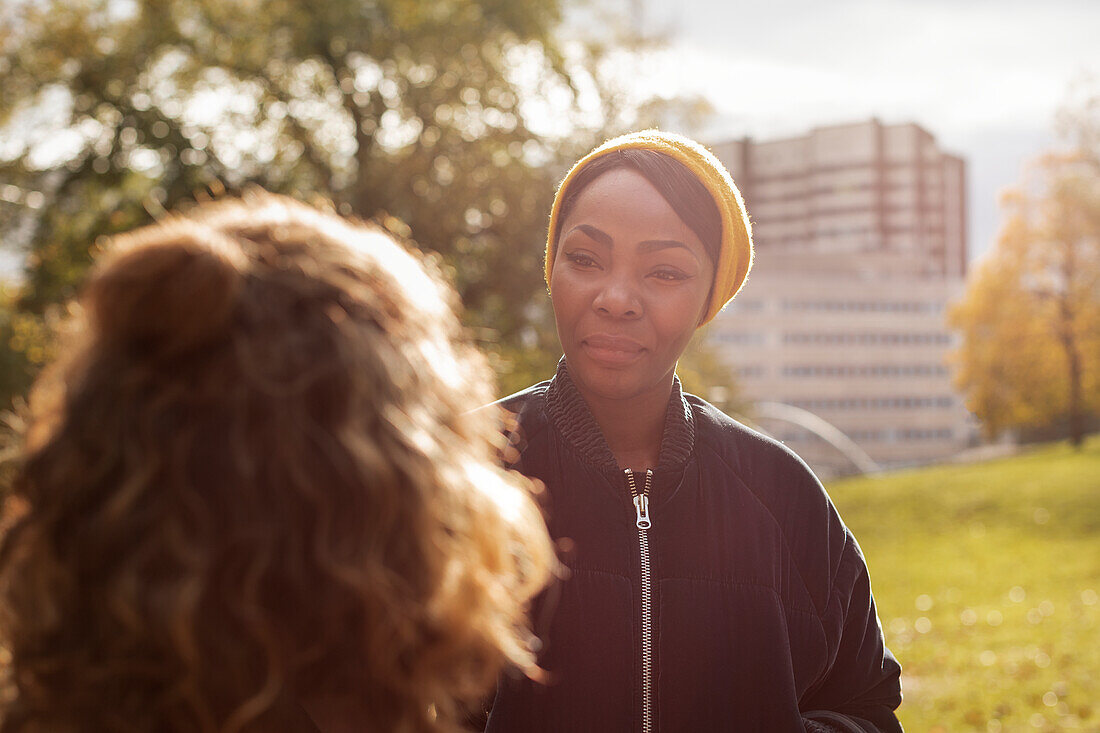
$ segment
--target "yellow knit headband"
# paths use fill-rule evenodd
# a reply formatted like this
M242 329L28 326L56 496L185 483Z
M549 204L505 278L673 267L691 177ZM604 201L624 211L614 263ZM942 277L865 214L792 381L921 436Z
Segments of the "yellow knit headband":
M555 244L559 225L559 213L563 194L573 177L593 159L621 149L648 149L665 154L684 164L696 175L713 197L721 216L722 234L711 298L702 323L709 322L737 293L743 284L752 265L753 253L750 222L741 195L725 167L715 156L699 144L683 136L651 129L631 133L609 140L586 155L575 164L558 187L551 213L545 256L545 279L549 287L556 250Z

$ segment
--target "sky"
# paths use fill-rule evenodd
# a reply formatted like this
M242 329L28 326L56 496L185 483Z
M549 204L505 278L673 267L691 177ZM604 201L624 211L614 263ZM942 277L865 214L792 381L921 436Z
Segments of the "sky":
M717 112L703 131L710 143L747 135L760 141L803 134L814 126L859 121L875 116L886 123L915 122L933 134L942 149L962 156L968 163L969 242L972 261L988 250L999 228L998 191L1018 181L1024 164L1055 144L1054 120L1057 109L1069 98L1071 87L1091 77L1093 93L1100 93L1100 0L776 0L753 2L742 0L605 0L619 3L627 14L647 32L669 33L668 45L629 71L629 79L639 93L698 94L708 99Z

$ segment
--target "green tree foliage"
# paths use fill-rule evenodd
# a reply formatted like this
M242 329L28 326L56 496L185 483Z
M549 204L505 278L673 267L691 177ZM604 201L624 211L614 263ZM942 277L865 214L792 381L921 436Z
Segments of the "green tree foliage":
M697 331L677 365L677 373L685 390L706 399L720 409L734 416L744 416L751 411L751 405L742 400L729 367L708 340L709 326L704 326Z
M58 305L74 295L103 237L135 227L200 198L257 185L269 190L334 201L341 213L372 219L435 255L459 289L469 323L495 360L505 391L551 374L557 349L542 278L541 250L554 187L567 165L605 135L650 122L677 104L676 100L634 100L618 93L600 61L618 49L644 48L627 33L590 43L562 39L563 0L175 0L9 0L0 10L0 240L28 251L26 276L7 329L19 324L35 338L6 338L0 349L14 350L13 369L0 375L3 403L21 391L49 344L39 344ZM562 129L540 134L532 128L531 115L560 114Z
M542 293L539 251L553 184L559 171L550 142L532 133L525 122L517 68L568 91L571 82L551 36L562 9L554 1L344 0L305 3L283 0L57 0L19 3L7 9L0 45L4 88L0 119L23 142L0 149L1 221L6 242L28 239L30 252L20 308L35 315L73 295L91 259L97 238L128 229L204 194L259 185L271 190L332 198L343 212L378 220L443 257L476 324L492 324L495 339L512 342L529 321L530 303ZM25 205L28 191L43 196L33 209Z
M14 395L24 392L29 385L35 371L35 366L30 358L34 356L46 356L44 348L40 354L33 350L32 346L43 346L32 342L37 334L38 320L15 311L14 302L17 290L9 285L0 287L0 384L8 386ZM31 334L25 333L30 326L37 333Z
M1074 445L1080 445L1090 416L1100 415L1100 144L1100 98L1093 97L1091 103L1063 117L1076 120L1070 150L1046 155L1032 168L1030 180L1004 196L1005 218L997 245L971 278L964 299L948 314L952 326L962 332L964 342L954 355L957 382L967 395L968 406L981 420L991 436L1007 428L1034 428L1065 421Z

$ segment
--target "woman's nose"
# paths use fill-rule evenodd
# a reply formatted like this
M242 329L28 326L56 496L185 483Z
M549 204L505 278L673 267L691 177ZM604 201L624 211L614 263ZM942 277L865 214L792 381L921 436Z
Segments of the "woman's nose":
M641 301L634 285L628 277L611 275L606 280L594 299L593 306L600 313L614 317L636 317L642 313Z

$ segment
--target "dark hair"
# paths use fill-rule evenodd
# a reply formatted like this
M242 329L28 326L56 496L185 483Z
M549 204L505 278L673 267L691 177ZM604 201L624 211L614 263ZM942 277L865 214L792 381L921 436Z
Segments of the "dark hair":
M683 163L661 152L643 148L622 148L589 161L571 177L565 189L561 192L556 235L553 244L556 251L561 235L561 224L567 217L582 192L600 176L613 170L627 168L637 171L649 181L669 204L684 223L699 237L712 263L718 263L722 234L721 215L712 195L694 173Z
M364 711L363 728L425 732L458 730L465 708L481 701L505 663L536 673L525 613L528 599L542 586L554 557L527 479L498 469L499 419L492 411L475 409L493 398L489 363L469 343L452 308L457 297L430 268L380 230L354 224L282 197L259 195L210 204L114 239L73 313L71 344L39 380L32 394L21 461L5 516L18 515L0 551L0 730L264 733L299 731L290 710L322 693L353 701Z

